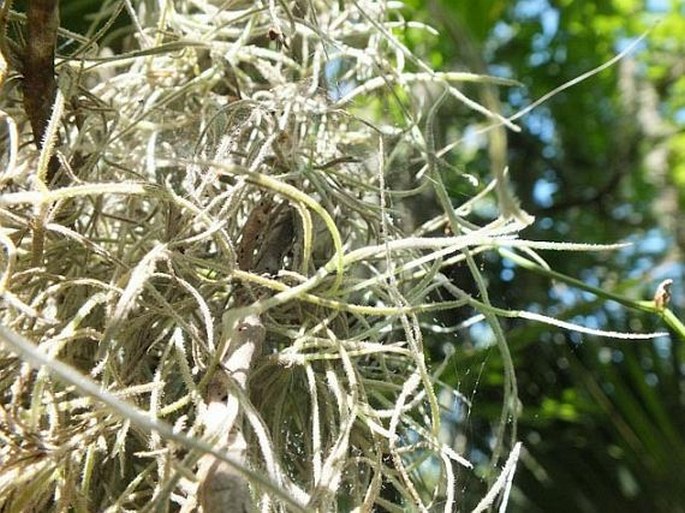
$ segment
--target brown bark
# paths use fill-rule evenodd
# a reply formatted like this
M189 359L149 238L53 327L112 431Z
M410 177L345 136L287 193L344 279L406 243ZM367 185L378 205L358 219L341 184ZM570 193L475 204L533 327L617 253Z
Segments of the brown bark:
M29 119L36 144L40 150L43 146L45 133L51 114L57 87L55 77L55 48L59 23L59 0L29 0L27 9L28 31L28 38L23 67L23 76L24 108ZM60 165L54 156L50 161L46 178L49 183Z

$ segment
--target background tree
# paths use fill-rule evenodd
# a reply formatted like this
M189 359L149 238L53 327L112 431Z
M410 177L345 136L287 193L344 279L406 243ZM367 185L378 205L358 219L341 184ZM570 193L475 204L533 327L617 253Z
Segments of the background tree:
M422 19L425 7L431 20L440 20L441 37L433 48L434 60L450 70L464 66L521 80L524 88L506 90L500 98L505 112L513 113L562 84L606 62L642 32L651 30L636 52L600 74L562 92L521 119L522 133L509 133L507 158L516 188L525 209L538 219L524 234L531 239L598 242L627 241L633 245L612 254L544 255L552 269L627 298L650 298L662 279L675 279L674 307L682 306L682 180L682 89L683 5L679 2L485 2L475 10L467 2L417 2L417 16ZM678 467L684 453L682 339L676 335L648 343L613 342L513 321L506 332L517 370L523 414L520 423L522 439L528 441L513 508L528 511L682 511L685 487ZM575 287L522 270L512 262L489 254L483 261L491 296L505 306L544 312L588 326L619 330L656 328L654 317L626 310ZM454 374L442 377L474 400L463 427L476 451L488 452L487 419L496 420L490 401L499 399L499 357L488 349L490 334L474 328L455 339ZM488 174L488 151L480 139L471 155L459 154L454 163L477 175ZM463 111L443 109L440 123L448 128ZM454 280L465 280L463 267L452 270Z

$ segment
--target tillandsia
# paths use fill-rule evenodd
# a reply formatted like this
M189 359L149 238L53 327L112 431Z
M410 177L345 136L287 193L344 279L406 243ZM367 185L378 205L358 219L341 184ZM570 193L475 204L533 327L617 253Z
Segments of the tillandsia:
M468 409L467 401L439 379L447 364L427 361L427 338L440 327L439 312L460 310L488 323L503 359L503 396L490 467L494 469L510 448L511 455L484 508L507 491L520 447L516 441L517 395L513 364L498 319L526 315L493 306L476 256L489 252L613 248L525 241L518 234L529 220L507 188L503 166L488 185L457 169L449 156L470 134L497 132L495 163L503 163L502 125L513 129L513 121L469 98L464 87L509 86L512 80L464 72L433 70L422 47L410 48L409 30L435 36L435 30L410 18L411 9L396 1L254 0L103 2L83 34L57 29L57 90L46 130L50 144L31 146L33 115L23 109L23 76L9 55L26 43L26 17L0 3L0 119L7 127L9 143L0 145L1 336L0 407L0 508L4 511L218 511L255 509L263 512L452 511L460 508L457 465L470 474L473 464L446 438L447 410ZM439 109L454 101L470 114L453 122L457 140L448 143L435 137ZM449 281L445 269L465 264L477 289L468 293ZM484 204L492 215L486 223L472 213ZM460 186L453 198L445 179Z

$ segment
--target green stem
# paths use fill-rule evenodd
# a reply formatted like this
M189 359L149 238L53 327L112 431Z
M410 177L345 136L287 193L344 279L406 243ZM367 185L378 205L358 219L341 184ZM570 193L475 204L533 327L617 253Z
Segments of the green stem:
M681 340L685 341L685 326L675 315L671 309L667 308L659 309L654 301L635 300L592 286L577 279L543 267L533 261L505 248L499 248L500 255L511 260L521 267L528 270L547 277L573 286L591 293L601 298L618 302L630 309L659 315L667 325Z

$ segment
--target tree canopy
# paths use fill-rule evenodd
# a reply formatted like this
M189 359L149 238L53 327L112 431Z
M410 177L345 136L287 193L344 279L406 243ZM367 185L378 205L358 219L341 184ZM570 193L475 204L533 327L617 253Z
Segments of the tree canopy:
M651 299L662 280L674 279L673 308L682 307L683 239L682 135L683 131L683 3L677 2L608 1L542 2L482 2L476 10L466 2L415 2L416 16L436 23L441 36L430 42L434 61L445 67L484 70L520 81L524 86L499 91L502 110L510 116L560 86L609 61L646 32L636 48L612 66L555 95L520 119L521 133L509 132L507 156L513 183L525 209L537 218L524 234L531 239L603 243L628 242L629 246L611 253L546 253L544 258L552 270L628 299ZM516 482L522 493L513 497L514 511L683 511L685 483L677 467L685 454L683 403L683 341L681 332L650 342L614 341L517 321L509 322L506 334L516 367L521 403L520 436L527 441ZM586 326L619 331L663 328L658 318L619 305L567 283L527 271L510 260L487 255L482 263L489 277L489 294L503 305L551 314ZM491 405L501 381L497 354L485 348L490 335L472 327L470 344L457 335L453 372L449 379L474 403L465 420L470 436L484 435L478 450L488 451L488 422L498 418ZM487 142L483 140L469 156L461 152L455 165L481 176L489 172ZM442 109L440 122L448 134L450 123L464 111ZM457 184L452 194L457 202L461 191ZM465 270L455 269L456 280Z

